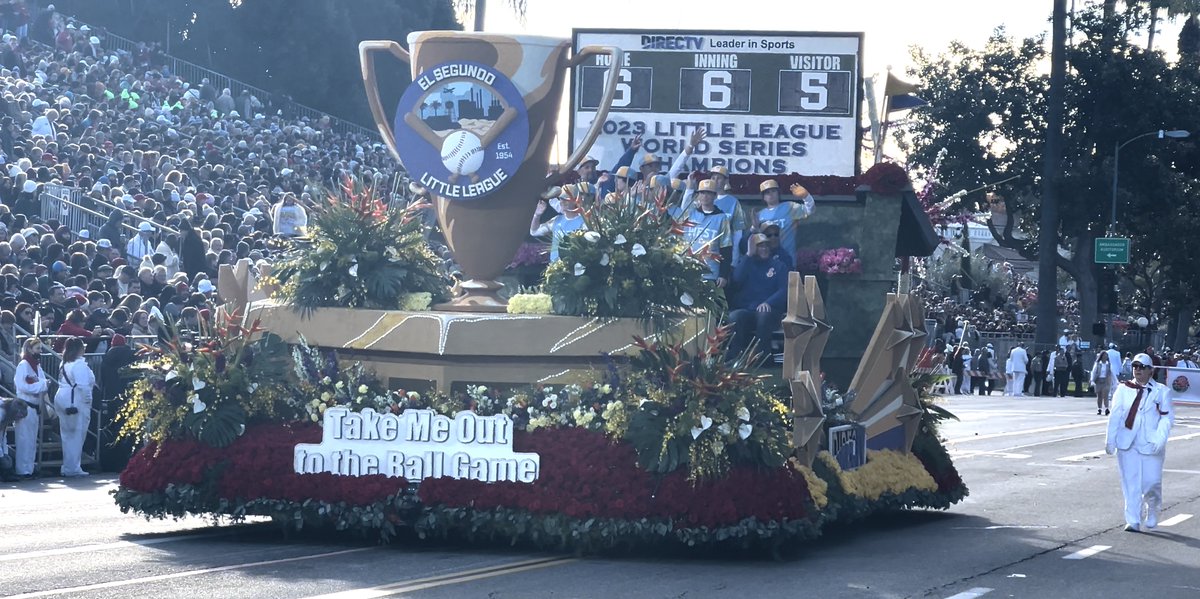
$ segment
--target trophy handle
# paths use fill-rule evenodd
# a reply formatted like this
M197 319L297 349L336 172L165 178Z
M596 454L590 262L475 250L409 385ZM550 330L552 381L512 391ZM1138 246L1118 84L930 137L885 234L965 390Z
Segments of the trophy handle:
M607 85L599 105L594 122L571 156L559 170L559 175L575 169L584 158L601 131L609 110L611 103L615 96L620 67L623 63L623 50L614 46L588 46L581 49L568 63L568 68L573 68L583 62L587 57L595 55L607 55L611 56L610 68L608 72Z
M371 112L380 134L395 159L401 163L395 141L394 134L390 127L379 96L374 64L371 58L371 53L377 51L387 51L403 62L411 64L410 54L396 41L376 40L374 41L362 41L359 45L359 51L362 77L364 82L366 95Z

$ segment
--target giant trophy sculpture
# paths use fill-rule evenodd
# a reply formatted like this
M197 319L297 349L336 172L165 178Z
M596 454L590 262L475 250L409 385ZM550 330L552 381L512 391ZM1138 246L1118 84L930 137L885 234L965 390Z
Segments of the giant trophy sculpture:
M589 46L571 56L569 39L441 31L412 32L408 37L408 52L396 41L363 41L359 48L363 78L371 111L385 143L415 181L428 190L434 201L438 220L453 256L464 274L463 295L434 308L443 310L505 312L505 303L497 294L503 285L496 281L527 235L529 220L539 197L559 175L575 168L600 133L616 90L617 70L624 60L620 48ZM598 53L612 56L607 86L595 120L568 160L555 173L547 170L567 70ZM372 52L385 51L410 64L413 81L402 96L394 119L389 123L380 100Z

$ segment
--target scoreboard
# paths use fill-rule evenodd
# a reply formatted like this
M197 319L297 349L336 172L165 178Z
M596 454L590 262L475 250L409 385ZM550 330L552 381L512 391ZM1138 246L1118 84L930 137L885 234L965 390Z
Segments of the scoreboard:
M609 169L637 135L643 136L643 151L659 154L668 164L681 153L694 129L705 128L707 136L684 167L685 171L725 166L736 174L785 174L855 176L858 171L862 33L804 33L575 29L572 36L575 50L592 45L617 46L625 51L624 63L620 66L614 100L591 154L601 159L600 169ZM582 139L595 120L611 66L610 56L593 56L573 70L571 82L571 150Z

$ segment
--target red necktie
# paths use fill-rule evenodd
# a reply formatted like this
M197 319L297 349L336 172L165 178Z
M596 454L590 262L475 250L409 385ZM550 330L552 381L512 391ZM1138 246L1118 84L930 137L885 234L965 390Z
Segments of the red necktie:
M1135 385L1131 385L1138 389L1137 394L1126 417L1125 424L1125 428L1132 430L1135 418L1138 411L1145 387Z

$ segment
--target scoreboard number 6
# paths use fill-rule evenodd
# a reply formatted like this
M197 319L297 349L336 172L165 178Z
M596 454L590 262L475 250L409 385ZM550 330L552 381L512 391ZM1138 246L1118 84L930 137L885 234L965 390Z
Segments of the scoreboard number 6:
M681 111L702 112L749 112L751 93L751 71L747 69L710 69L685 67L680 70L679 105Z
M632 77L631 72L626 67L619 70L615 94L611 104L612 108L622 108L630 105L632 97L632 90L630 84ZM603 87L607 88L609 77L609 71L605 70L603 77Z
M721 110L727 109L731 102L732 91L730 87L733 77L728 71L707 71L703 73L702 84L702 94L701 103L707 108Z
M653 75L651 67L628 66L620 69L611 108L626 112L650 110L653 85ZM597 110L604 91L608 86L609 70L608 66L586 65L581 67L579 89L579 108L586 110Z

